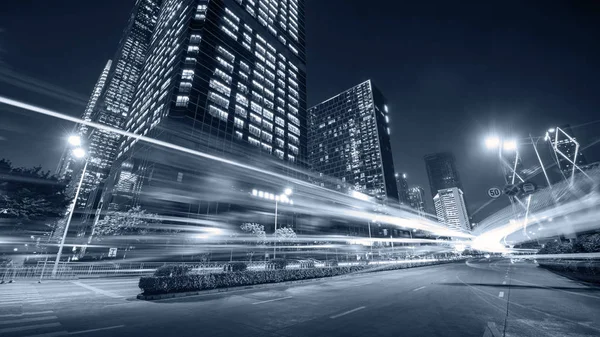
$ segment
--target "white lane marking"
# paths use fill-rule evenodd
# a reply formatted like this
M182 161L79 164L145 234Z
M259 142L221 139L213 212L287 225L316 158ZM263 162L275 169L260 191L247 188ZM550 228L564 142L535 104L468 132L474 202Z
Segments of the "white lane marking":
M29 330L54 327L60 326L60 323L46 323L48 324L28 325L30 326L15 327L0 329L0 334L3 333L15 332Z
M483 336L486 337L502 337L502 335L494 322L488 322L485 332Z
M39 299L35 300L28 300L10 301L4 302L0 301L0 304L7 305L14 304L31 303L31 304L36 303L42 302L46 301L42 299Z
M32 312L17 314L10 314L0 315L0 317L19 317L33 315L38 315L44 314L53 313L53 311L42 311L38 312Z
M0 325L8 324L23 323L39 321L50 320L57 319L57 317L55 316L46 316L44 317L40 317L24 318L8 320L0 321Z
M113 326L100 328L87 330L71 332L68 333L71 335L79 334L92 332L113 329L125 327L125 325L116 325L118 326Z
M117 295L113 293L107 291L91 286L85 284L77 281L72 281L71 283L90 290L96 293L104 295L108 297L115 298L123 298L123 296Z
M289 297L286 297L274 299L262 301L256 302L251 304L253 304L253 305L265 303L276 301L278 301L288 299L293 297L291 296L287 296Z
M55 331L57 332L53 332L40 334L25 336L28 337L48 337L63 336L68 334L67 331Z
M365 308L365 306L363 306L356 308L339 314L332 316L330 316L331 319L335 319L348 314L361 310Z
M504 297L504 293L502 290L499 294L499 297L502 298Z
M506 285L506 281L503 281L502 284L505 285Z
M416 291L426 288L426 286L422 286L422 287L417 288L412 291Z

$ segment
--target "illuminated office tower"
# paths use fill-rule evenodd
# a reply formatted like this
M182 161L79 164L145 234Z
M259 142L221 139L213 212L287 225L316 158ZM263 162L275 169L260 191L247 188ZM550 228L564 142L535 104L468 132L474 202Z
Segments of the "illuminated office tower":
M285 166L304 162L306 151L306 89L304 31L304 2L297 0L213 0L166 0L163 4L151 43L143 73L136 91L124 129L130 132L166 141L170 143L207 152L225 154L233 149L245 148L244 154L251 153L257 158L279 159ZM129 194L133 199L149 184L150 176L161 172L163 181L185 182L188 175L153 161L154 156L138 138L124 138L119 147L116 164L111 174L112 186L119 186L121 164L134 167L125 171L138 177ZM124 201L111 200L114 205Z
M578 172L577 167L584 168L588 163L585 157L581 151L581 147L570 126L568 124L560 127L549 129L545 139L550 141L551 146L554 151L555 158L558 163L559 168L565 178L570 178Z
M132 101L135 89L140 78L146 58L149 45L156 22L162 0L137 0L132 11L124 31L113 60L108 62L94 90L82 119L117 128L121 128L129 113L129 107ZM76 204L77 208L84 208L91 191L106 179L117 153L120 135L100 129L90 128L84 125L79 128L87 154L88 166L82 183L79 197Z
M440 190L434 197L434 203L437 217L439 222L452 229L459 230L471 230L469 220L466 208L463 193L459 188L454 187Z
M383 200L394 199L397 203L398 197L398 191L394 175L394 167L390 142L390 134L388 109L385 98L377 88L373 86L371 80L367 80L309 109L309 162L313 170L317 173L336 178L349 185L355 190ZM342 186L337 185L338 189L342 190Z

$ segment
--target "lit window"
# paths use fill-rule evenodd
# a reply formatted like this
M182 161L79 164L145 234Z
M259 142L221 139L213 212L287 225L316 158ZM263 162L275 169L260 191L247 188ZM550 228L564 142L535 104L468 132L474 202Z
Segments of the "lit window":
M285 126L285 122L282 118L278 117L275 117L275 123L283 127Z
M226 58L229 62L233 63L235 60L235 56L231 53L225 49L221 46L218 46L217 49L218 52Z
M284 157L284 152L281 150L277 149L276 148L275 153L277 156L278 157L281 159L285 158Z
M193 80L194 76L194 70L186 69L183 70L182 79L187 80Z
M239 131L235 131L235 135L237 139L242 139L243 137L243 133Z
M283 138L284 134L284 130L282 128L276 127L275 128L275 134L279 136L282 136Z
M249 136L248 139L249 143L253 144L251 145L259 146L260 144L260 142L256 139L252 137Z
M250 106L252 111L257 112L257 113L262 114L262 107L258 104L254 102L253 103L252 101Z
M249 126L249 130L250 134L254 135L255 136L260 137L261 129L251 124Z
M249 91L246 85L243 84L238 82L238 83L237 87L239 91L245 94L247 94Z
M216 75L228 84L231 84L232 80L232 77L220 69L216 68L214 74Z
M244 96L238 93L236 95L236 102L238 102L247 107L248 107L249 103L248 99Z
M226 109L228 108L229 104L229 100L228 100L225 98L216 93L211 91L210 93L209 91L209 100L216 103L222 107Z
M228 113L227 112L212 105L209 105L209 113L214 116L224 121L227 121L228 117Z
M221 26L221 29L228 35L235 40L237 40L237 36L227 28L225 26Z
M263 109L263 117L265 117L267 119L272 121L274 117L273 113L267 110L268 109Z
M183 93L187 93L191 92L192 84L193 83L187 82L181 82L179 88L179 92Z
M245 109L242 107L236 104L235 109L235 114L241 116L245 118L247 117L247 113Z
M223 94L229 97L231 93L231 89L225 85L214 79L211 79L210 82L209 86L214 89Z
M276 145L281 148L284 148L285 144L284 140L280 138L276 138Z
M288 130L293 133L297 135L300 135L300 132L299 128L298 128L292 124L288 124Z
M234 118L234 126L238 128L243 128L244 126L244 121L242 119L235 117Z
M176 101L176 106L181 107L187 107L187 106L189 102L189 97L187 96L177 96Z

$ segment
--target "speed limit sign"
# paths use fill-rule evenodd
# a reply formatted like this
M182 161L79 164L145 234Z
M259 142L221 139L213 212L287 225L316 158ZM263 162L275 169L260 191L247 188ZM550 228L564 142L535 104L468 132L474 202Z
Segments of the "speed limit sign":
M502 194L502 192L499 188L495 187L491 187L493 188L489 188L487 192L488 196L489 196L494 199L500 197Z

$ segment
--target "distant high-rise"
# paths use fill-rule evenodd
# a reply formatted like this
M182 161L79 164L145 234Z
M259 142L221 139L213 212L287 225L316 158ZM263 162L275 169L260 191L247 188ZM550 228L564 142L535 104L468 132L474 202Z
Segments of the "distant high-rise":
M410 205L409 189L407 177L407 174L405 173L400 174L396 173L395 175L396 179L396 183L398 191L398 195L400 204L405 205Z
M434 203L437 217L439 222L453 229L460 230L470 230L470 223L465 204L463 193L459 188L454 187L451 188L439 190L434 197Z
M388 199L398 200L398 192L394 175L394 168L390 140L389 115L385 97L372 83L370 79L308 109L309 125L308 134L309 162L313 170L321 174L337 178L350 185L355 190L376 197L381 200Z
M581 151L581 147L573 133L572 129L569 125L565 125L558 128L550 129L546 136L555 152L555 157L558 162L559 168L567 179L579 171L574 167L573 163L579 167L589 164Z
M429 180L431 193L432 197L438 193L438 190L447 189L456 187L462 190L462 186L457 169L456 170L455 158L453 154L449 152L445 152L441 153L437 153L428 155L424 157Z
M125 130L189 148L221 154L232 149L241 149L257 158L279 159L286 165L305 162L306 152L306 83L304 31L304 0L269 1L265 0L246 1L232 0L164 0L150 45L147 59L124 126ZM107 188L120 193L128 193L122 189L128 186L137 195L150 184L151 175L157 176L161 172L162 181L182 182L187 179L183 172L173 172L173 168L159 165L148 147L135 138L124 138L120 144L115 165Z
M129 108L132 101L135 88L140 78L150 42L156 23L162 0L136 0L135 4L112 62L109 61L95 87L91 98L82 118L87 121L91 121L112 127L121 128L129 113ZM84 125L79 128L88 156L88 164L77 203L77 208L84 208L91 191L106 179L117 153L120 136L102 129L90 128Z
M408 192L409 198L409 202L411 207L419 212L419 214L422 214L426 212L426 203L425 192L423 188L419 186L415 186L410 188Z

